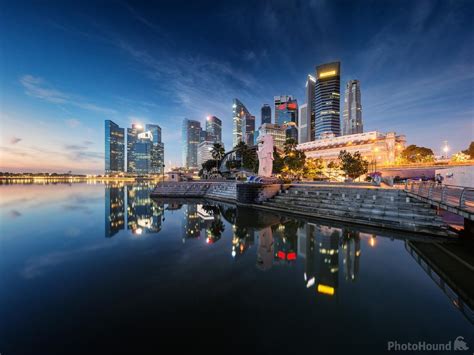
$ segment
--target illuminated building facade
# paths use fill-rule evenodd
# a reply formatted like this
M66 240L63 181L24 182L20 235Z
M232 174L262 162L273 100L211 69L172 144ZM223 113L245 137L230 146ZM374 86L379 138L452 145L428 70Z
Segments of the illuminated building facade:
M275 124L282 126L292 122L298 125L298 105L297 100L290 95L283 95L281 96L275 96L274 99L275 121Z
M148 124L144 127L138 124L132 124L132 128L127 128L127 172L141 175L154 174L160 174L163 172L164 156L164 145L161 138L161 126L154 124Z
M313 101L315 113L315 139L320 139L326 137L340 136L341 132L340 127L340 62L335 62L331 63L325 64L316 67L316 77L314 101Z
M259 129L259 137L268 134L272 136L274 145L278 150L283 151L285 142L286 142L286 132L285 128L275 124L263 124Z
M198 166L197 158L198 146L200 142L201 130L201 125L199 121L191 120L184 118L182 126L182 163L185 168L197 168Z
M244 124L245 118L250 115L250 114L246 107L239 100L235 98L233 101L233 147L237 146L238 143L244 141L245 136L244 135L246 131L246 127Z
M125 146L124 128L121 128L111 120L105 120L105 173L108 174L124 172Z
M146 151L148 149L145 147L137 147L137 144L140 142L138 135L144 133L144 127L139 124L132 124L132 127L127 129L127 173L137 173L137 161L138 157L142 158L143 151ZM143 166L143 160L139 165ZM137 152L137 148L141 152L139 153Z
M206 119L206 140L215 143L221 143L222 141L222 122L218 117L214 116L208 116Z
M299 121L300 119L298 130L298 143L304 143L309 141L310 131L310 126L307 124L309 123L308 116L308 104L304 104L300 106L299 111Z
M384 134L377 131L372 131L365 133L341 136L337 137L320 139L298 145L297 149L305 152L306 157L311 158L320 158L327 162L337 160L339 155L340 151L345 150L351 153L359 152L369 163L374 163L378 165L389 165L394 163L405 147L406 139L404 135L398 135L394 132Z
M204 141L200 143L199 143L198 147L197 158L197 163L199 168L201 168L202 164L207 161L213 159L212 154L213 144L215 143L208 141Z
M245 115L243 121L242 120L242 125L243 133L242 131L243 141L249 146L253 146L255 143L255 116L248 114L250 115Z
M358 80L350 80L346 85L344 102L343 119L343 134L347 135L363 133L362 112L361 99L360 84Z
M267 104L264 104L261 109L261 125L268 123L270 124L272 120L271 115L271 106Z

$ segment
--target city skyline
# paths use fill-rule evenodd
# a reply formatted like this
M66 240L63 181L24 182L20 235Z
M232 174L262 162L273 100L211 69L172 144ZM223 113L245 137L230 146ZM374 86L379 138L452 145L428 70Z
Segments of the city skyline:
M359 80L362 88L364 131L393 131L406 133L408 143L427 146L440 155L444 140L448 141L452 153L466 149L472 139L474 66L472 62L474 31L470 23L474 7L470 2L443 3L396 1L381 4L329 2L293 3L275 2L258 4L242 3L237 10L232 4L205 3L185 8L179 4L163 4L158 7L123 3L86 7L79 4L52 2L47 6L32 3L25 7L19 2L5 4L0 18L4 35L2 61L1 102L0 171L72 171L76 173L102 173L104 169L104 120L111 120L121 127L130 127L132 123L154 122L162 127L166 164L181 166L181 138L179 126L184 117L204 123L207 116L218 116L222 121L222 138L227 150L232 146L232 100L237 97L260 122L259 112L264 103L272 103L274 95L289 94L304 105L306 77L314 72L315 66L335 61L341 61L341 92L349 80ZM238 26L227 19L237 11L252 14L245 17L246 26ZM283 47L271 44L282 32L288 37ZM288 12L292 15L300 21L288 21ZM204 24L212 17L214 26ZM24 31L25 25L33 31Z

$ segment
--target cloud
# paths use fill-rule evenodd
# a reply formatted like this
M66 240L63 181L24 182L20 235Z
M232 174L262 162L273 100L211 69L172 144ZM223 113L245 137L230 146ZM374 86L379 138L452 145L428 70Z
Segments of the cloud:
M22 138L14 137L13 136L10 140L10 144L14 145L18 143L22 140Z
M76 95L69 94L53 88L49 86L47 82L41 78L27 74L20 77L20 82L26 90L26 94L33 97L52 103L75 106L90 111L92 111L103 114L113 114L117 112L115 110L97 105L86 101Z

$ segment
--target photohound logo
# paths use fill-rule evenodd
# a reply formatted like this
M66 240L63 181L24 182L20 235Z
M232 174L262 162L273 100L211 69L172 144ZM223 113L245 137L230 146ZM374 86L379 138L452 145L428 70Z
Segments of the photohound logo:
M420 341L412 343L410 342L404 343L400 343L397 341L389 341L387 344L387 350L390 351L448 351L468 351L469 347L468 345L462 336L459 336L453 340L455 341L449 341L446 343L429 343L425 341Z

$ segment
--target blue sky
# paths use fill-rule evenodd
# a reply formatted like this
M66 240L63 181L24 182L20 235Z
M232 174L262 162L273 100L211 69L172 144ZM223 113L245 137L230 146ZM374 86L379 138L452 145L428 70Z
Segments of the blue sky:
M104 120L111 119L124 128L133 122L156 123L162 127L167 164L179 165L181 161L181 122L184 117L204 121L207 115L215 115L223 120L223 138L227 148L231 147L232 99L238 97L259 120L261 104L272 102L273 95L292 94L303 104L305 78L318 64L335 60L342 61L342 87L349 78L361 80L364 128L368 130L393 131L406 134L408 143L429 146L438 153L445 139L453 151L465 149L474 138L474 1L363 1L174 1L170 2L132 1L2 1L0 17L1 48L0 57L0 153L0 170L103 172Z

